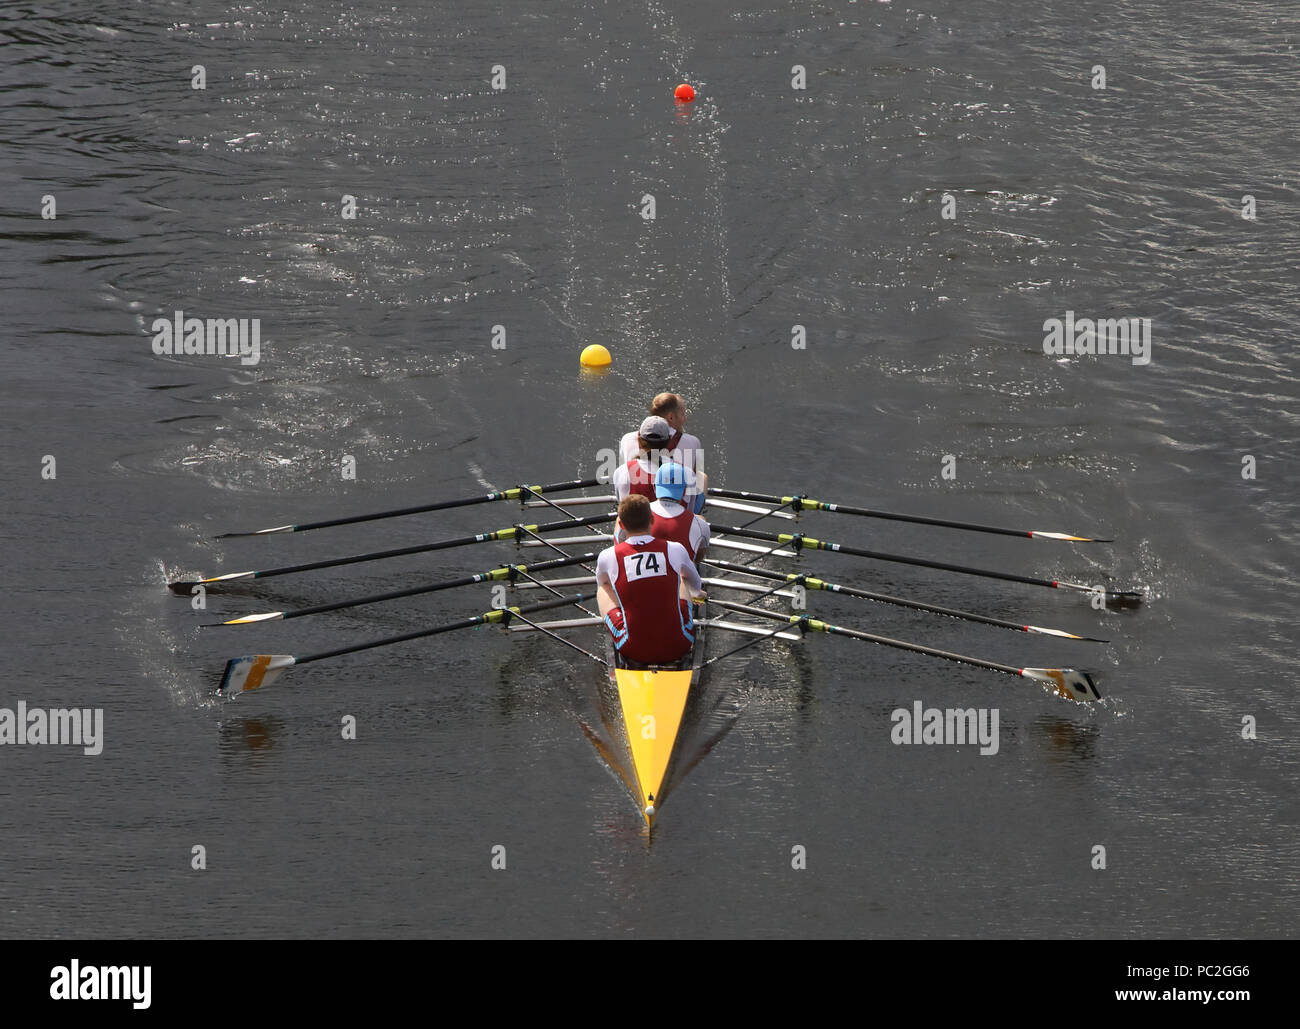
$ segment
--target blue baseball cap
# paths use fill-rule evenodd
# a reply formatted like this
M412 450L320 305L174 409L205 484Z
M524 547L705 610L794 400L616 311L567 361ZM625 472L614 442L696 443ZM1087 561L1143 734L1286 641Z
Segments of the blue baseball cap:
M674 462L667 462L658 469L655 479L655 493L657 498L667 497L679 501L683 498L687 487L696 485L693 473L682 465Z

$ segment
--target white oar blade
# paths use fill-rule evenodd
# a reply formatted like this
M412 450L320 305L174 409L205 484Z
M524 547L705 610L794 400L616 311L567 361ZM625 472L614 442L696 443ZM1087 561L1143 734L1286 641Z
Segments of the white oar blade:
M283 526L273 527L259 530L247 531L237 531L218 534L212 538L219 539L234 538L286 533L290 533L295 531L295 525L285 525Z
M200 582L205 583L228 581L254 577L257 573L254 571L245 571L241 572L229 573L199 580Z
M248 624L273 620L278 620L283 618L285 612L275 611L244 616L216 624L227 625L231 625Z
M1033 530L1029 534L1034 538L1040 538L1071 542L1095 542L1104 543L1113 542L1113 540L1101 538L1085 537L1063 533Z
M1089 672L1071 669L1023 668L1020 675L1043 683L1060 697L1082 703L1099 701L1101 697L1095 679Z
M227 662L221 682L218 688L218 694L225 696L236 695L266 686L278 678L282 671L295 663L295 658L290 655L250 655L232 659Z
M1048 635L1061 638L1084 641L1104 643L1109 642L1108 640L1077 634L1058 629L1029 625L1024 626L1025 631L1031 634Z

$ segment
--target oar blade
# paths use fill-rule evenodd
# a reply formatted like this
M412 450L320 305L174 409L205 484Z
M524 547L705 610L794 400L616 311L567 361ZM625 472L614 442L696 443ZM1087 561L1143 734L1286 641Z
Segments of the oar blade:
M1070 632L1053 628L1030 625L1026 625L1022 628L1029 634L1047 635L1060 638L1099 643L1108 643L1108 640Z
M1030 537L1037 539L1045 539L1068 542L1093 543L1113 543L1114 539L1108 538L1086 537L1064 533L1035 530L1029 530Z
M1082 703L1101 701L1101 696L1094 673L1073 669L1023 668L1020 675L1044 683L1050 690L1062 698Z
M286 613L282 611L273 611L248 615L217 623L202 623L199 627L212 627L251 624L283 619Z
M295 658L291 655L249 655L235 658L227 662L217 692L223 696L231 696L261 688L270 684L286 669L295 663Z
M296 526L292 524L258 530L225 532L212 536L213 539L223 539L258 536L296 532Z
M1120 607L1137 607L1145 602L1145 593L1140 590L1123 590L1119 591L1106 591L1106 603Z
M255 571L246 571L225 574L196 580L179 580L168 583L169 590L178 595L191 596L195 587L202 586L206 589L211 589L213 584L230 581L254 578L259 574Z

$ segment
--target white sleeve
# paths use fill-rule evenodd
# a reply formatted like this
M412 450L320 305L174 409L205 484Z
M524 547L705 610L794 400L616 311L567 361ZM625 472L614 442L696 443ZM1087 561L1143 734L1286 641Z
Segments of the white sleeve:
M614 547L609 547L600 552L597 559L596 576L597 584L607 584L612 587L617 575L617 565Z
M624 435L620 441L619 450L619 455L620 463L624 465L638 456L639 451L638 436L636 432L631 432Z
M676 570L687 583L692 593L703 593L703 584L699 573L686 550L682 545L674 541L668 541L666 549L670 565Z
M626 462L619 465L615 471L613 477L613 484L616 494L616 499L620 502L630 494L630 478Z
M703 471L704 457L703 447L698 437L684 433L679 447L680 462L695 472Z
M702 549L707 546L711 538L710 528L706 520L696 514L692 523L691 534L692 547L697 555Z

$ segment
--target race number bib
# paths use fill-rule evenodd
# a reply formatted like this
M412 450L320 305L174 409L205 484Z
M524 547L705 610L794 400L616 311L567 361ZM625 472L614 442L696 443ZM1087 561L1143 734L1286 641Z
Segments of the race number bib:
M652 551L650 552L628 554L623 558L624 574L628 581L634 581L638 579L668 575L668 562L665 554Z

